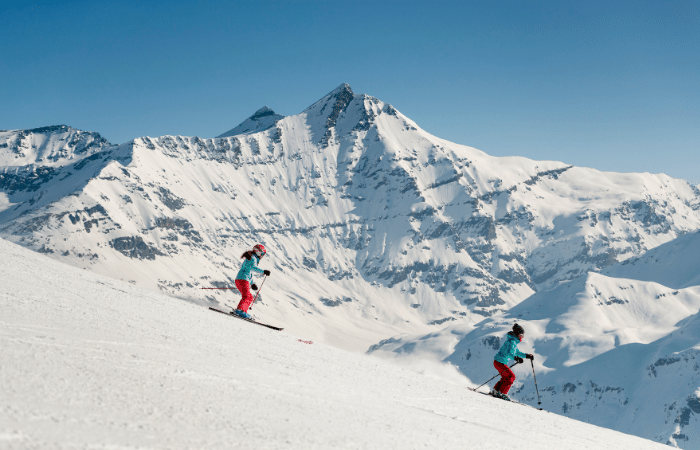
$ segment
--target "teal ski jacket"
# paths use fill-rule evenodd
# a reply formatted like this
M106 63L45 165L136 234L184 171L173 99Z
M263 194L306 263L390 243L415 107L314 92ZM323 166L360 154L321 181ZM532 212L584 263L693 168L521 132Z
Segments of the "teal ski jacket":
M252 272L264 273L264 270L256 267L260 260L254 253L249 260L245 259L243 264L236 277L236 279L240 280L244 280L250 282L252 281Z
M520 340L513 332L509 332L506 336L506 340L502 346L497 354L495 355L494 360L506 365L508 364L509 359L515 360L516 357L525 358L527 354L522 352L517 349L517 345L519 344Z

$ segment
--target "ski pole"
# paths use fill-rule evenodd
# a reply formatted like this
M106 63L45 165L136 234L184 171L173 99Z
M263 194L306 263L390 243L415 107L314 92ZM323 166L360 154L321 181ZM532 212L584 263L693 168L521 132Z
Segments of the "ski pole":
M537 385L535 372L534 369L534 364L533 359L531 359L531 363L533 372L533 377L536 388L538 399L538 405L542 404L541 403L538 389Z
M257 292L255 297L249 308L252 309L252 307L256 300L260 292L261 291L265 281L266 281L267 277L267 275L265 275L265 277L260 287Z
M499 372L498 374L488 380L476 388L474 388L474 391L476 391L481 387L489 382L495 378L501 375ZM518 364L517 360L515 363L508 367L511 368Z

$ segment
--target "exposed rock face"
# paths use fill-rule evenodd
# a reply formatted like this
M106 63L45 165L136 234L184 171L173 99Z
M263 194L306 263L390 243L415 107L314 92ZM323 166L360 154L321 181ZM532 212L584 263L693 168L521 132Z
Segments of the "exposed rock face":
M154 260L156 256L163 256L165 255L152 245L146 244L140 236L133 236L131 237L122 237L113 239L110 243L111 247L125 255L131 258Z

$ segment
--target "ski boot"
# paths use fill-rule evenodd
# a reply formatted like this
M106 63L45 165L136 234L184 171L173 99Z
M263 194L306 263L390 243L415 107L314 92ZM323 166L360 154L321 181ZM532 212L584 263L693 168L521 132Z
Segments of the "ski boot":
M231 313L236 315L239 317L250 320L253 320L253 317L251 315L244 311L239 309L236 309Z
M506 395L495 389L492 389L490 393L492 396L503 400L510 401L512 400Z

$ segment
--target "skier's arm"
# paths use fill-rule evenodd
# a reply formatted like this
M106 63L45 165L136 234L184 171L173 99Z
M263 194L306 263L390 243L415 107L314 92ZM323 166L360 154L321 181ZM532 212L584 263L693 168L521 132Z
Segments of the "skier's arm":
M517 343L511 340L510 340L506 343L509 345L508 352L508 356L515 361L518 361L518 358L523 358L527 355L526 354L518 350L517 345Z
M251 270L256 272L259 273L263 273L266 271L262 269L261 269L254 265L251 268Z
M251 271L256 271L254 272L259 273L267 275L269 274L269 271L261 269L257 267L257 263L260 260L256 261L251 260Z

